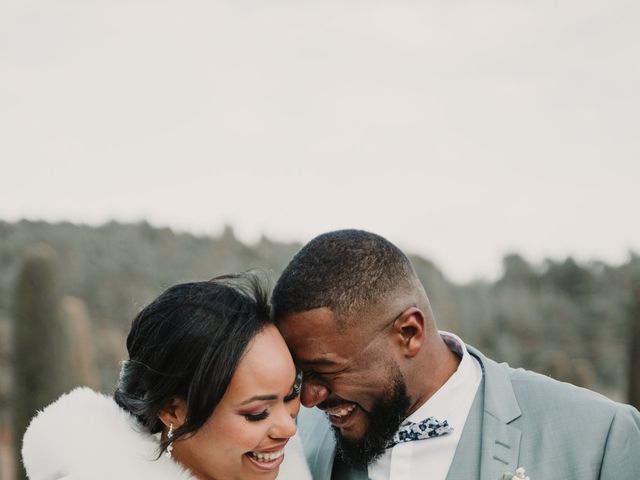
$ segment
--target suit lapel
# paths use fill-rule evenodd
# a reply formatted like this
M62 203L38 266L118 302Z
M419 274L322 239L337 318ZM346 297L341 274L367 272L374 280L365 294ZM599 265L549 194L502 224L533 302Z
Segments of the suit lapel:
M521 430L509 424L521 416L521 412L516 399L508 372L504 367L485 357L472 347L468 347L470 353L480 361L483 371L484 395L484 411L482 423L482 433L480 459L480 480L500 480L505 471L515 471L518 463L521 438Z
M517 467L521 436L521 431L489 415L485 415L483 426L483 437L481 449L481 474L480 478L483 480L500 480L505 471L515 471Z

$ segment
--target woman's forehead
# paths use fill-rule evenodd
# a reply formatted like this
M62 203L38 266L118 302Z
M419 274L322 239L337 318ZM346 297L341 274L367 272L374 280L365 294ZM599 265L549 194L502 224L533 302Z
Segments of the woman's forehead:
M250 389L255 390L261 388L289 389L295 376L295 367L290 353L281 335L275 327L269 326L256 335L249 345L246 351L237 366L229 386L229 390L241 392Z

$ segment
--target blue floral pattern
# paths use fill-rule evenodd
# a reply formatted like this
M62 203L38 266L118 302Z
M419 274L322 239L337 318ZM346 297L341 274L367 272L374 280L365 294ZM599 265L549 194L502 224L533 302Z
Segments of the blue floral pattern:
M386 448L391 448L397 444L411 441L437 437L445 435L453 431L453 427L450 427L447 420L442 421L438 420L433 417L430 417L418 423L407 421L402 423L398 431L387 445Z

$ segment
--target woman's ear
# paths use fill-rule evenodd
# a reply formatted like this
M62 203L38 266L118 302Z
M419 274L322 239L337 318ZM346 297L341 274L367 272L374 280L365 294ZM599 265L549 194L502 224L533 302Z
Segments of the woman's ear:
M414 357L420 350L425 340L425 318L423 312L416 307L410 307L399 316L394 323L393 328L400 345L402 352L405 357Z
M182 426L186 419L187 408L186 401L179 397L173 397L167 401L165 405L161 410L158 416L161 421L168 429L171 424L175 430L176 429Z

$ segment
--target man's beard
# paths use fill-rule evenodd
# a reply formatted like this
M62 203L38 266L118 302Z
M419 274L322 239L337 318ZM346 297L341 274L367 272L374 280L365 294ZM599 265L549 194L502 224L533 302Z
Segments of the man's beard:
M339 428L333 427L337 448L337 453L346 465L358 468L364 468L380 456L385 450L387 445L397 431L400 425L406 417L411 403L406 391L406 385L400 372L396 370L392 378L393 386L391 393L387 398L379 399L373 407L370 412L365 412L368 418L368 427L363 438L357 441L352 441L345 438L340 434Z

